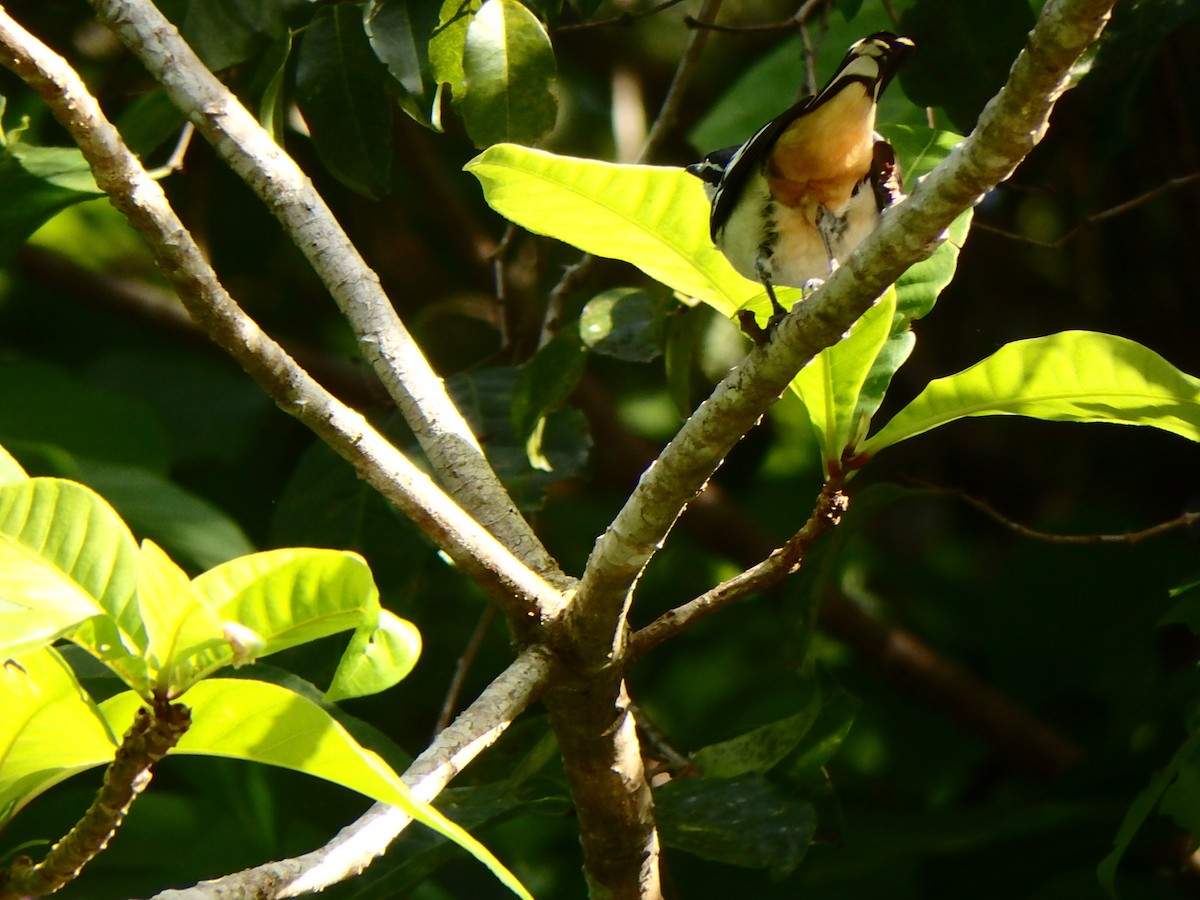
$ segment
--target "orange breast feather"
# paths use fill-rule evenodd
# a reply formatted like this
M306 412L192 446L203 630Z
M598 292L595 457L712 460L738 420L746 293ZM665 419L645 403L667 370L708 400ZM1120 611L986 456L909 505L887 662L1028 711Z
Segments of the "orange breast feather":
M865 86L855 84L846 87L815 110L798 118L783 131L772 151L767 176L772 195L779 202L791 207L814 202L834 211L839 210L849 199L856 184L869 173L872 158L875 105Z

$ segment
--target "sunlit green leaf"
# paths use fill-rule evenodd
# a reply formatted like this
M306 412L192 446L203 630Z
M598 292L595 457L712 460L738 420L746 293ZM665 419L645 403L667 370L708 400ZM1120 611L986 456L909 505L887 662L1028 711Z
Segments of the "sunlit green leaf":
M142 543L139 562L138 603L147 634L146 659L159 688L166 690L185 683L190 673L185 659L205 650L223 652L225 640L218 618L199 592L195 590L187 575L153 542L147 540Z
M0 446L0 486L27 480L28 476L17 461L4 447Z
M896 308L896 293L890 288L880 300L855 323L847 337L823 351L794 378L790 386L803 400L822 447L823 458L827 466L838 463L844 449L850 446L858 429L866 427L856 416L861 390L891 330Z
M1011 343L965 371L933 381L914 400L865 443L863 450L870 456L891 445L965 416L1018 415L1052 421L1091 422L1150 426L1200 441L1200 380L1178 370L1154 352L1130 340L1100 333L1072 331Z
M482 147L505 141L532 144L554 127L557 111L557 99L552 87L557 74L553 47L541 23L517 0L487 0L471 21L467 31L462 63L465 94L457 107L476 146Z
M362 747L321 707L284 688L263 682L212 678L196 684L185 698L194 722L172 753L220 756L286 768L321 778L401 809L417 820L459 844L484 864L519 897L531 896L485 847L430 806L416 801L400 778L378 755ZM141 700L129 691L105 701L100 708L113 731L120 733L129 727Z
M53 649L44 647L0 662L0 786L0 827L36 796L76 773L112 761L117 743L96 707L80 686L71 669Z
M472 20L482 5L482 0L443 0L439 14L439 21L428 46L430 64L435 80L450 86L452 99L456 106L465 94L464 85L463 58L468 29Z
M422 645L420 634L415 625L382 608L375 628L361 627L357 630L339 664L325 699L331 702L378 693L396 684L410 672L418 660Z
M628 261L656 280L689 297L698 298L731 317L749 299L763 293L761 286L738 275L710 240L708 223L709 204L699 180L677 168L621 165L561 156L505 143L488 149L464 167L481 181L488 204L510 220L535 233L548 235L593 254Z
M92 617L112 618L128 627L128 634L136 639L141 627L131 609L137 566L137 551L131 535L112 509L97 495L81 485L57 479L36 478L0 487L0 648L0 652L10 654L44 645ZM105 633L110 640L119 640L111 630Z

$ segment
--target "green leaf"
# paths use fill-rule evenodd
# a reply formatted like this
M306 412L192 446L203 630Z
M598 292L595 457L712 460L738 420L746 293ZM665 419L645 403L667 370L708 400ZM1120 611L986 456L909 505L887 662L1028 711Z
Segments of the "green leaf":
M242 555L252 553L255 548L237 522L205 500L183 489L165 478L144 469L78 459L78 480L88 484L106 498L135 532L154 538L176 559L195 570L203 570Z
M33 145L23 141L23 133L29 125L26 118L20 126L0 135L0 191L6 200L0 207L0 261L6 261L19 245L59 211L78 202L94 199L100 194L85 160L78 148L52 148ZM5 98L0 97L0 118L5 110Z
M531 896L484 846L433 808L416 800L403 782L377 754L362 747L321 707L286 689L263 682L214 678L197 683L187 695L194 723L171 754L191 754L232 758L290 769L330 781L378 801L398 807L415 820L450 838L487 866L512 891L525 899ZM141 701L128 691L105 701L100 708L113 731L119 733L128 727Z
M457 107L476 146L483 147L504 141L532 144L553 128L557 114L557 99L553 87L557 72L553 48L542 24L518 0L487 0L468 25L462 62L465 93Z
M185 658L203 651L223 652L226 639L217 616L206 604L185 573L153 542L147 540L142 542L139 560L138 603L147 635L146 658L150 674L159 690L177 695L180 691L172 689L187 683L188 671ZM148 693L138 690L145 697Z
M606 356L633 362L649 362L662 354L666 319L669 313L677 309L677 303L644 288L618 287L600 293L586 303L580 315L579 330L583 342L589 349Z
M546 414L563 404L574 389L585 369L587 354L577 323L572 323L539 349L518 371L511 402L511 416L517 439L525 445L530 465L543 471L553 471L553 467L542 452L541 444Z
M790 792L756 774L733 779L679 778L654 790L656 818L664 844L707 859L748 868L768 869L773 877L781 877L793 871L803 858L815 832L815 814L811 805L794 797Z
M703 777L730 778L753 774L764 774L782 761L795 749L810 730L821 709L821 697L814 680L808 683L813 689L804 700L803 708L795 714L743 734L731 740L707 746L694 753L693 761Z
M1194 440L1200 440L1200 380L1179 371L1154 352L1130 340L1100 333L1073 331L1011 343L965 371L933 381L916 398L864 444L863 452L872 456L891 445L965 416L1019 415L1051 421L1090 422L1151 426Z
M860 393L890 334L896 310L896 292L891 289L855 323L847 337L823 351L792 380L790 387L803 401L821 445L823 461L827 471L842 459L843 451L853 445L857 434L865 434L867 421L860 421L858 414Z
M17 461L4 447L0 446L0 486L27 480L28 476Z
M211 70L220 70L247 60L269 40L277 39L287 30L289 17L296 13L302 13L312 6L310 0L189 0L180 29L184 37Z
M243 556L201 574L190 583L197 596L220 624L221 641L199 628L190 643L179 641L170 662L170 683L176 696L204 677L227 665L241 665L270 654L352 628L356 633L337 670L330 691L339 697L358 696L363 692L380 691L397 683L411 670L419 649L419 638L412 626L392 616L381 617L377 590L366 562L356 554L329 550L292 548Z
M5 399L0 405L0 440L11 446L18 440L58 445L76 455L165 473L169 459L167 435L153 412L147 405L112 392L95 388L54 366L34 363L11 363L0 366L0 395Z
M385 67L374 54L365 32L361 13L351 3L321 7L303 34L297 56L296 99L313 138L314 145L324 165L346 186L371 198L385 194L389 188L391 152L391 108L384 85L388 76Z
M0 828L35 797L78 772L110 762L113 758L117 742L98 710L61 656L51 648L43 647L0 663L0 736Z
M1195 758L1200 749L1200 732L1195 732L1186 739L1164 769L1151 775L1149 784L1131 803L1114 839L1113 849L1097 867L1097 877L1101 885L1114 900L1117 896L1116 885L1116 874L1122 857L1144 822L1152 815L1160 800L1176 779L1185 763Z
M399 104L411 118L428 127L432 124L436 87L429 57L429 43L438 23L438 12L432 3L412 3L407 0L368 0L363 9L364 28L375 54L385 65L400 93Z
M482 5L482 0L444 0L440 9L438 25L430 40L428 48L430 64L435 80L440 84L449 84L453 101L456 107L465 95L463 59L468 29L472 20Z
M917 0L900 18L899 32L915 39L918 50L899 73L901 86L917 105L944 108L952 124L964 132L973 128L983 105L1003 86L1013 60L1023 47L1035 20L1028 0L1001 0L986 4L946 4L936 0Z
M414 625L385 609L381 609L377 625L374 629L359 627L339 664L325 699L330 702L378 693L392 686L409 674L419 658L422 645L420 633Z
M137 566L134 540L117 515L100 497L81 485L57 479L35 478L0 487L0 654L10 655L43 646L94 617L119 621L129 626L128 635L136 640L141 628L131 610ZM111 653L126 653L111 621L108 626L94 623L93 628L102 628ZM92 631L84 628L85 639Z
M729 316L762 291L761 286L738 275L709 239L709 204L699 180L677 168L620 165L557 155L509 144L492 146L466 165L465 169L481 181L488 204L503 216L534 233L551 236L592 254L628 261L653 278L684 295L704 301Z
M517 438L512 419L513 398L516 390L517 370L509 367L494 367L461 373L448 380L447 386L452 398L467 418L475 434L489 435L484 448L488 459L520 509L527 510L540 509L549 485L577 475L586 463L592 444L586 420L576 409L560 409L547 414L539 436L538 451L548 468L534 468L530 461L527 442Z

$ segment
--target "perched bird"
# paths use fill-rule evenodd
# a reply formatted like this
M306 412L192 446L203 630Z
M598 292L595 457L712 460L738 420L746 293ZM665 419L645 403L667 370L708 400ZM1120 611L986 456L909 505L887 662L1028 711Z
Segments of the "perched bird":
M715 151L686 170L702 180L711 201L710 231L713 242L740 274L763 283L777 318L785 312L775 296L774 286L804 287L809 281L825 278L874 229L883 210L902 196L893 149L874 129L878 99L914 44L910 39L880 31L854 43L830 80L815 96L806 97L764 126L744 144Z

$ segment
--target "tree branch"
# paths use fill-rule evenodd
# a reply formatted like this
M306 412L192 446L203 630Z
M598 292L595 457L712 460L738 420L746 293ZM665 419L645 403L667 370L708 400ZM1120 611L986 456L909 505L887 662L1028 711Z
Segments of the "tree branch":
M165 17L147 0L90 0L99 18L124 42L217 151L266 205L320 276L358 337L360 348L411 427L450 495L528 566L554 583L564 587L568 581L525 521L483 455L482 449L382 290L378 277L365 263L305 174L198 58Z
M393 502L492 596L515 623L559 612L563 603L560 593L522 564L494 537L437 488L435 484L353 410L340 403L300 367L246 315L223 288L202 253L170 207L160 186L146 174L68 63L19 26L0 7L0 62L36 91L79 146L99 186L145 240L193 318L223 347L279 406L305 424L355 467L360 476Z
M812 513L800 531L762 561L692 600L665 613L631 636L627 658L632 661L701 620L714 614L753 594L766 590L796 570L811 546L823 535L838 524L848 505L848 498L842 491L840 483L829 481L822 489Z
M648 814L649 792L639 763L624 769L619 741L629 717L621 678L629 645L627 616L638 577L668 535L680 513L711 476L727 453L781 394L801 367L840 337L910 265L931 255L951 222L1015 169L1044 133L1053 104L1066 86L1070 66L1097 36L1107 18L1112 0L1049 0L1001 92L986 107L975 130L906 200L887 212L878 228L814 295L782 320L769 343L756 349L714 390L642 477L624 507L593 547L579 588L561 623L556 623L555 646L570 663L574 680L548 691L545 698L558 736L581 826L586 869L594 897L638 897L648 869L634 858L639 843L646 859L657 849L656 838ZM617 873L605 864L605 853L626 861L625 871ZM596 727L608 727L608 740L598 740ZM644 896L657 896L655 882Z
M94 801L81 819L50 851L42 862L35 865L26 857L18 857L8 870L0 870L0 900L18 900L53 893L71 882L90 861L106 847L123 821L132 803L147 788L152 776L152 767L176 745L191 725L190 709L182 703L173 704L156 699L153 707L139 706L133 722L116 751L114 760L106 769L102 785Z
M273 862L184 889L162 891L151 900L273 900L315 892L360 874L412 821L401 809L378 803L321 848L295 858ZM511 722L535 700L550 675L549 657L539 648L524 651L414 761L402 777L418 801L431 802L476 756L496 741Z

